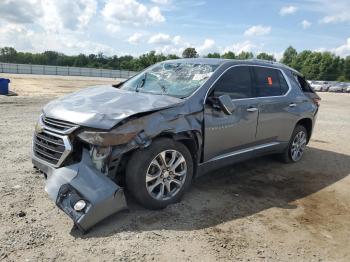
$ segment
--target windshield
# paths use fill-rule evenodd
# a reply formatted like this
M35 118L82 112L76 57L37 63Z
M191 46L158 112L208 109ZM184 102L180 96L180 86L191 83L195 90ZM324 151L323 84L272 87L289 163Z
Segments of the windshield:
M121 89L132 91L172 96L180 98L184 98L190 95L202 85L204 84L206 80L210 77L218 66L217 65L203 64L179 63L174 62L170 63L165 62L154 65L126 82L121 87Z

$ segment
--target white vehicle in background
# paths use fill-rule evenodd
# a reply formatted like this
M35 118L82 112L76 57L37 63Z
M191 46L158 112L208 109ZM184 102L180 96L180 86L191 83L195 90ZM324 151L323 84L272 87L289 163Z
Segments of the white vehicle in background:
M321 92L327 92L330 86L330 83L326 81L309 81L312 83L310 84L314 91Z
M331 92L339 92L339 93L343 92L347 92L348 88L350 88L350 83L338 82L340 83L335 83L334 85L330 86L328 91Z

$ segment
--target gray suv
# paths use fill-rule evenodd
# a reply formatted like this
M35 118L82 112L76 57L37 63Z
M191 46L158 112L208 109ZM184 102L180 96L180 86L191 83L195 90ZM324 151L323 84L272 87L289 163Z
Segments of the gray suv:
M46 175L46 191L58 207L71 217L78 228L84 232L106 217L126 207L124 187L136 201L146 208L159 209L179 201L195 177L211 170L255 157L268 154L279 154L283 162L296 162L300 161L311 136L320 100L300 73L281 64L259 60L186 59L161 62L150 67L125 82L112 86L91 87L55 100L45 106L35 129L32 159L34 166Z

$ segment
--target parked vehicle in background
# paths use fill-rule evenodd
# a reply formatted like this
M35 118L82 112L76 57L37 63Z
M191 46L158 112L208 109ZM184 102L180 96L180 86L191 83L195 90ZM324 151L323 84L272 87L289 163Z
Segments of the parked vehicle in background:
M311 84L310 84L313 90L319 92L327 92L329 88L331 85L331 83L327 81L311 81Z
M125 207L123 188L127 189L134 198L143 206L150 209L160 209L179 201L191 184L194 177L206 172L241 161L268 154L278 154L285 163L293 163L301 160L312 133L319 107L320 99L300 73L282 64L258 60L190 59L178 59L156 64L123 83L117 85L88 88L53 101L45 106L35 129L33 140L32 163L47 176L46 190L59 208L72 218L77 227L84 231L103 219Z
M328 91L331 92L337 92L341 93L342 92L346 92L347 88L350 87L350 84L348 83L341 82L337 83L333 84L335 85L330 86Z

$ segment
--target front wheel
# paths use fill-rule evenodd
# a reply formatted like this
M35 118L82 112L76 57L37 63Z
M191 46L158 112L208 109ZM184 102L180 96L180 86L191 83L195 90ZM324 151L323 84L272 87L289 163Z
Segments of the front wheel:
M134 198L143 206L150 209L160 209L165 207L170 204L178 202L181 198L189 186L191 182L193 174L193 161L190 153L186 146L179 142L166 138L161 138L154 141L149 147L135 151L129 160L126 171L126 184L127 188Z
M297 162L301 160L305 151L308 139L308 135L307 131L304 126L300 125L297 125L294 130L290 141L287 148L286 149L281 155L283 162L288 163L293 163Z

